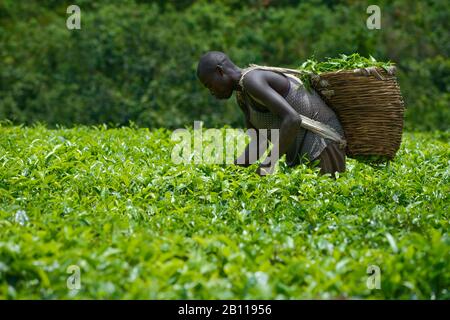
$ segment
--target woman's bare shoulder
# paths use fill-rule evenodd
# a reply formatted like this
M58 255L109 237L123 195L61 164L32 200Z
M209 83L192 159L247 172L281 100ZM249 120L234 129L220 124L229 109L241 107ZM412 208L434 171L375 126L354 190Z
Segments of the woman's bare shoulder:
M253 90L263 89L267 86L269 86L283 96L287 94L290 86L288 77L281 73L268 70L256 69L250 71L244 76L243 83L246 89Z

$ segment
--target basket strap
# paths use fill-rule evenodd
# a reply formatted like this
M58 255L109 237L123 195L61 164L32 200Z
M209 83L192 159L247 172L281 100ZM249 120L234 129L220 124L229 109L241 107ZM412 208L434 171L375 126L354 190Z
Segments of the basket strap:
M306 129L318 134L324 138L326 138L338 143L341 148L345 148L347 144L346 140L335 130L331 127L321 122L312 119L307 117L300 114L301 120L302 118L301 126Z
M326 138L338 143L341 148L344 148L347 144L345 139L335 130L331 127L321 122L312 119L303 115L299 114L302 121L300 126L317 134L318 134L324 138ZM244 89L243 82L244 76L249 72L256 69L271 71L282 73L296 80L300 83L303 83L299 78L293 75L303 75L308 73L298 70L286 68L263 66L252 64L242 72L239 84L243 90Z

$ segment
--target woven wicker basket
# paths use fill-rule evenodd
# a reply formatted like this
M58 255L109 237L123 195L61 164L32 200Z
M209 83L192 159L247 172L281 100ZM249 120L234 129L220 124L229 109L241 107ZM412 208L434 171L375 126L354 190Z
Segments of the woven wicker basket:
M347 142L347 156L363 159L371 159L376 158L386 160L393 159L400 146L401 142L404 118L404 102L395 75L395 67L390 68L387 72L381 68L369 68L325 73L311 76L311 84L327 103L331 107L335 110L343 126Z

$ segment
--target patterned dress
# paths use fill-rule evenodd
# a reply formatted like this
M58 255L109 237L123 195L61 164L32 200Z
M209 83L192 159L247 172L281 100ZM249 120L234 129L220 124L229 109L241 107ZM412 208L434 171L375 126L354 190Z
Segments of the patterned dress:
M289 148L286 154L286 161L289 166L297 165L305 156L310 162L320 158L322 164L320 165L326 167L323 171L332 172L345 170L345 152L338 147L334 142L308 130L301 128L295 140ZM322 99L313 89L309 91L304 87L300 80L292 77L286 77L289 81L289 89L285 97L286 101L300 114L312 119L328 125L334 129L342 136L344 136L344 132L340 123L335 113ZM247 119L254 128L259 129L280 129L281 125L281 120L279 116L272 113L250 96L243 87L243 91L237 91L236 98L238 103L244 111ZM339 162L337 163L323 163L328 160L330 162ZM329 152L338 154L324 154ZM245 75L250 72L242 73Z

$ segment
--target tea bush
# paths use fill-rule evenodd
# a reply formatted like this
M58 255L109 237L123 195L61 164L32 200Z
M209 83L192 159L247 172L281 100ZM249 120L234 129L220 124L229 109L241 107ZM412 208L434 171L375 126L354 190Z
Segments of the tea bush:
M170 156L173 144L167 129L109 128L105 126L47 129L43 126L23 127L4 124L0 127L0 298L117 298L196 299L327 298L450 299L449 181L449 132L405 133L401 148L393 163L372 166L349 159L347 171L334 180L318 174L318 169L304 165L289 169L282 161L275 176L260 177L255 174L256 167L242 168L229 165L173 165ZM79 291L69 290L67 268L73 265L79 267L81 286ZM380 267L380 289L368 287L371 277L367 270L371 265Z

